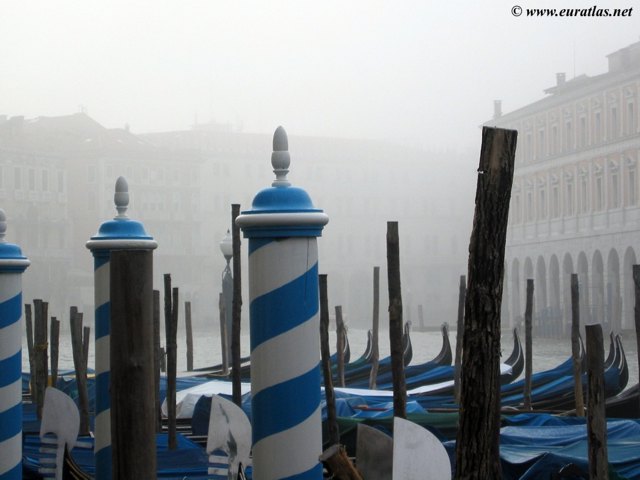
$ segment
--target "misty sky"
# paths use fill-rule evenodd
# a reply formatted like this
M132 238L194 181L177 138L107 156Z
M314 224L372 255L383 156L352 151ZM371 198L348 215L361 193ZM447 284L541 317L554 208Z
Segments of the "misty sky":
M640 39L640 8L634 0L601 1L606 8L635 8L630 18L540 18L514 17L510 11L516 3L524 8L590 8L593 0L549 1L542 0L456 1L269 1L165 0L141 1L4 0L0 10L0 114L33 116L70 115L84 106L92 117L107 127L123 127L127 122L135 133L189 128L195 120L228 123L249 132L272 132L277 125L285 125L289 134L389 139L430 148L480 148L479 124L491 118L494 99L502 98L505 113L541 97L543 89L555 84L555 72L595 75L606 71L606 55Z

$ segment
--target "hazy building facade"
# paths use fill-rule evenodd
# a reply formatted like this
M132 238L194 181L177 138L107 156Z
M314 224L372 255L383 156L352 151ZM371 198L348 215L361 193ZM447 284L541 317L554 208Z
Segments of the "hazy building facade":
M494 119L486 124L519 130L507 242L503 307L503 319L513 325L524 315L526 279L533 278L535 283L534 306L536 320L550 332L567 331L571 318L570 273L577 273L579 278L581 323L598 322L617 331L633 327L634 290L631 272L640 250L640 217L638 159L640 148L639 116L640 64L640 41L608 55L608 72L592 77L582 75L568 81L560 72L555 86L545 90L547 97L503 116L499 102L495 103Z

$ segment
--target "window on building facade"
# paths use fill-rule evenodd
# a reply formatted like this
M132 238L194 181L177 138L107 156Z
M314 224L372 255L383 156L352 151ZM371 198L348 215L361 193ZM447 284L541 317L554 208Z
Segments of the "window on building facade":
M531 133L527 133L525 139L525 162L531 161L533 157L533 150L532 137Z
M610 195L611 199L610 208L620 208L620 195L619 180L618 171L611 173L611 190Z
M594 117L594 136L593 143L597 144L601 142L602 142L602 132L601 111L596 111Z
M616 106L612 106L610 110L610 139L616 139L619 135L619 129L618 110Z
M552 189L552 218L556 218L559 217L560 213L560 206L559 189L557 185L554 185Z
M579 148L585 148L587 145L587 127L586 116L582 116L580 119L579 143Z
M596 211L600 211L604 209L604 196L603 179L602 175L598 175L595 180L595 190L594 194L595 198L595 203L594 208Z
M549 151L550 155L555 155L558 149L558 130L557 125L553 125L551 128L551 137L549 147Z
M520 224L522 220L521 211L521 205L520 194L516 194L513 198L513 208L512 223L516 224Z
M628 169L627 176L627 206L635 206L637 203L637 177L636 168L635 167Z
M588 187L587 178L585 174L580 180L580 189L579 196L580 194L579 211L582 215L583 214L587 213L589 208L588 199L589 201L588 191Z
M48 173L50 173L46 170L41 171L41 183L42 191L46 192L49 191L49 182Z
M627 105L627 109L626 130L626 134L631 135L635 134L637 128L636 123L634 103L630 101Z
M541 188L538 195L539 199L538 205L539 209L539 214L537 219L542 220L546 219L547 215L547 213L546 192L544 188Z
M545 156L546 154L545 136L545 132L544 129L540 129L538 133L537 158L541 158Z
M574 213L574 194L573 183L567 183L566 186L565 210L565 216L572 216Z
M571 121L570 120L566 122L565 123L565 127L564 146L564 150L567 151L572 150L574 146L573 139L573 130Z
M527 217L527 221L533 221L534 219L533 193L531 191L527 191L527 211L526 213Z

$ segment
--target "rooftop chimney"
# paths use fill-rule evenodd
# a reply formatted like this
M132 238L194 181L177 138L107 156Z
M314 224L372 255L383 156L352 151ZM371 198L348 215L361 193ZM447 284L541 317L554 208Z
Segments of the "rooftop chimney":
M500 118L502 115L502 104L501 100L494 100L494 119Z
M566 80L566 76L565 72L559 72L561 73L556 73L556 76L557 86L563 85L564 84Z

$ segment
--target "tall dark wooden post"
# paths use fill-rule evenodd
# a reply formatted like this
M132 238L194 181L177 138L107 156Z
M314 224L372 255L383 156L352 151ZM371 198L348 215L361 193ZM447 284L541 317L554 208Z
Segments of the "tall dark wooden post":
M151 250L116 250L111 253L110 287L111 297L111 389L112 473L114 478L156 479L156 439L155 396L154 392L153 293L152 282L153 254Z
M36 370L36 385L37 415L38 419L42 419L42 411L44 399L44 394L48 380L48 330L47 326L48 312L48 303L44 302L40 299L34 299L34 344L34 350Z
M401 291L398 222L387 222L387 261L389 305L389 329L393 387L394 409L394 416L406 418L406 386L404 372L404 351L402 339L403 333L403 309Z
M28 353L30 372L30 390L32 402L36 402L36 380L37 373L35 365L34 335L32 312L32 305L28 303L24 305L24 306Z
M192 329L191 308L191 302L187 301L185 304L185 319L186 341L187 367L187 371L193 371L193 333Z
M155 403L156 431L158 433L162 431L162 417L161 410L160 387L160 380L161 362L160 358L161 354L160 341L160 294L159 290L153 290L153 333L154 355L154 381Z
M525 317L525 373L524 396L524 410L531 410L531 395L532 355L532 315L533 305L534 283L534 279L527 279Z
M499 375L501 326L500 321L507 223L513 176L517 131L484 127L482 133L482 143L477 182L476 205L469 251L468 282L465 306L460 413L456 450L456 479L492 479L501 477L499 452L500 404L500 390Z
M77 307L73 306L70 309L70 329L71 335L73 360L75 369L78 394L78 401L80 417L80 422L79 435L87 435L90 433L89 418L89 401L87 379L87 365L83 353L83 314L78 311Z
M379 334L379 319L380 275L380 266L374 266L373 273L373 305L372 324L371 367L369 385L370 390L376 388L377 377L379 362L379 346L378 342Z
M170 274L164 274L164 309L166 337L167 375L167 387L166 396L168 423L168 441L169 449L175 449L177 446L176 431L176 386L177 364L177 315L178 303L176 297L178 296L175 288L172 290Z
M325 395L327 408L327 420L329 444L334 445L340 443L340 436L337 422L335 398L331 368L329 341L328 329L329 325L329 314L327 286L327 274L321 274L318 276L319 282L320 322L320 346Z
M242 402L241 383L241 354L240 349L242 296L241 279L241 251L240 228L236 223L236 219L240 213L240 204L232 204L232 235L233 257L233 292L232 315L231 350L232 382L232 386L233 400L236 405L240 406Z
M598 324L585 326L587 354L588 394L587 411L588 449L589 467L589 478L601 480L608 480L608 464L607 431L605 409L604 364L604 353L602 327Z
M337 383L340 388L345 386L345 369L344 359L345 337L345 329L342 314L342 306L335 306L336 324L336 333L337 339L336 343L337 351Z
M457 323L456 334L456 344L454 366L454 385L456 402L460 402L461 389L460 386L461 367L463 348L464 316L464 309L466 294L466 276L461 274L459 284L459 294Z
M578 274L571 274L571 292L572 314L571 344L572 348L574 388L574 392L577 416L584 416L584 400L582 386L582 361L580 353L580 333L579 329L580 325L579 287Z
M55 317L51 317L50 330L51 356L50 360L51 368L51 385L55 388L57 384L58 370L59 346L59 341L60 321Z

